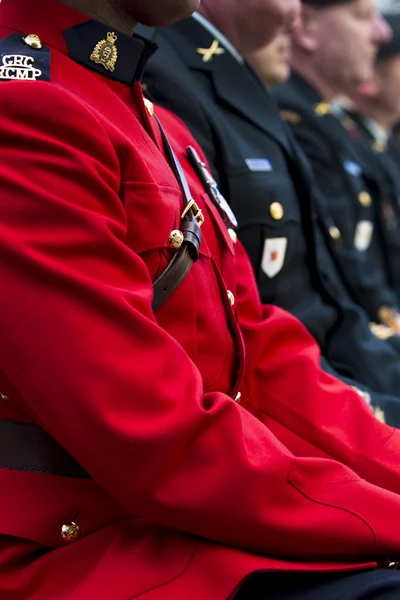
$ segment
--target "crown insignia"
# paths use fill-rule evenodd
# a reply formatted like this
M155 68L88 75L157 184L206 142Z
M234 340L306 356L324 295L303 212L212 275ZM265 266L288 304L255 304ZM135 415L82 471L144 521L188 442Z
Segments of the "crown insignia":
M114 71L118 55L117 49L115 45L117 38L114 32L107 32L107 39L102 40L98 42L93 51L90 57L90 60L97 64L101 65L107 70L111 72Z

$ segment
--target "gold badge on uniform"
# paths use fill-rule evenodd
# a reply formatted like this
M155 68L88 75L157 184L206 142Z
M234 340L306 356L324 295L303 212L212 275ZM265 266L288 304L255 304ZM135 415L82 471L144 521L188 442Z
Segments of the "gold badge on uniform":
M215 39L209 48L197 48L196 51L199 54L203 56L203 57L202 61L206 63L211 61L214 57L215 56L220 56L225 53L225 50L219 46L219 42Z
M113 72L115 68L116 63L118 54L115 44L117 37L114 32L107 32L107 39L102 40L98 42L89 59L94 62L103 66L107 71Z
M322 117L323 116L331 114L332 110L331 104L327 102L320 102L314 106L314 110L317 115Z
M296 125L301 123L301 116L297 112L290 110L282 110L280 113L281 118L286 122L290 123L291 124Z

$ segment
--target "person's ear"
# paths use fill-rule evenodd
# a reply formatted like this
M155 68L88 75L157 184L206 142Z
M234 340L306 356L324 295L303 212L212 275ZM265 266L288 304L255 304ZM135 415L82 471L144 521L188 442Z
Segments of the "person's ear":
M302 4L300 15L293 26L292 31L292 36L293 42L305 52L312 53L316 48L318 44L318 34L319 30L318 15L318 9L306 4Z

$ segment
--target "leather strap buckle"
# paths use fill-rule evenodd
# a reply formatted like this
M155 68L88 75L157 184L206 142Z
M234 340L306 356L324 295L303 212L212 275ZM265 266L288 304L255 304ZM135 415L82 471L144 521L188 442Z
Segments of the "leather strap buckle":
M183 220L189 211L190 210L192 210L195 219L200 227L201 227L204 222L204 216L202 211L197 204L192 198L185 208L181 216L181 220Z

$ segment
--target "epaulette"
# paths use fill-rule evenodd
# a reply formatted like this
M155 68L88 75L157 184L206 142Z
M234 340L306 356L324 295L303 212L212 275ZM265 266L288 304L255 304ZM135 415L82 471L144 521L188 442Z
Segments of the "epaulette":
M302 119L301 118L300 114L294 111L290 110L282 110L280 113L281 118L286 122L287 122L294 125L300 124Z
M46 81L50 81L50 73L51 53L48 47L42 45L40 38L34 34L22 35L19 33L13 33L0 40L0 80L7 81L13 80L34 81L39 80Z

